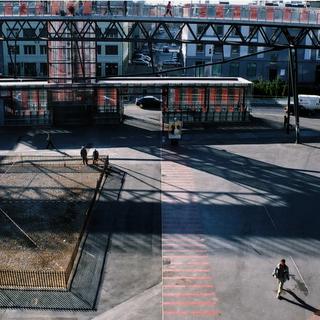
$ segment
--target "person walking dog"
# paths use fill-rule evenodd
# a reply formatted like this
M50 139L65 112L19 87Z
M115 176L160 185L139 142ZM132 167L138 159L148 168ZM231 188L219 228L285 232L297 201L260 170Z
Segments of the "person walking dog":
M273 276L277 278L278 282L278 288L276 297L279 299L282 292L284 283L288 280L290 279L289 276L289 269L286 263L285 259L281 259L280 263L275 267L273 274Z

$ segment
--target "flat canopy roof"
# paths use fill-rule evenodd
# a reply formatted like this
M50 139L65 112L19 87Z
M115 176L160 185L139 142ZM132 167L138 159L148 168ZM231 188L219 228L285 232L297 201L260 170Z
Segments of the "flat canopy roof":
M98 84L112 85L129 86L136 87L134 86L142 87L149 86L153 87L162 86L190 86L190 85L199 87L214 86L247 86L253 83L243 78L237 77L187 77L158 77L142 78L138 77L128 78L120 78L109 78L108 80L98 81Z
M203 78L195 77L149 77L151 78L143 77L115 77L99 81L95 83L54 83L46 81L38 81L23 79L0 79L0 89L19 88L45 88L49 89L62 88L66 89L79 88L111 87L177 87L190 86L194 87L227 86L238 86L245 87L253 83L241 77L201 77Z

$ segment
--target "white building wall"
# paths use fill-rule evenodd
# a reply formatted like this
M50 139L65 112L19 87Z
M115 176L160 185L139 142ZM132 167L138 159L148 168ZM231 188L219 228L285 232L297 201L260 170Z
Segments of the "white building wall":
M3 55L4 75L14 76L9 74L8 65L15 62L20 64L21 75L24 76L24 63L36 63L37 74L40 74L40 63L47 63L47 54L40 55L40 45L46 45L46 41L9 41L8 43L11 47L17 45L19 48L19 52L16 56L12 53L11 55L12 61L11 61L8 49L7 43L3 42ZM34 45L36 48L36 52L34 55L24 54L24 46L28 45ZM8 35L9 31L5 25L2 25L2 32ZM37 23L33 22L29 22L31 27L36 28ZM9 27L14 27L14 22L8 22Z

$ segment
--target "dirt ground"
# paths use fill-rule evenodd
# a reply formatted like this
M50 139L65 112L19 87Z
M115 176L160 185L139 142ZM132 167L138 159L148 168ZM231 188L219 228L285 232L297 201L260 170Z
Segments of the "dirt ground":
M100 173L96 168L80 165L54 166L30 164L26 165L0 166L0 214L0 270L7 269L11 270L64 271L67 267L79 236L79 232L83 224L86 212L93 196L95 186ZM34 248L20 230L5 216L4 212L36 242L38 248Z

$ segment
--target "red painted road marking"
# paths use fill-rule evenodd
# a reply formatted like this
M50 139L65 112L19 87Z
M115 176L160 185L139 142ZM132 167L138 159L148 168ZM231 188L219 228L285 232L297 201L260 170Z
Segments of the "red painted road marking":
M206 244L200 242L192 241L186 241L176 242L178 241L170 242L172 241L168 242L164 241L162 243L162 247L168 247L166 246L177 247L182 247L182 248L186 246L189 248L190 247L196 247L203 248L207 248Z
M164 310L164 312L166 315L185 316L191 315L196 316L215 316L221 314L221 312L217 310L198 310L190 311L172 310Z
M196 292L184 293L186 292L180 293L174 293L170 292L168 293L163 293L163 296L166 297L203 297L214 296L217 294L214 292Z
M189 276L172 276L174 277L167 276L163 276L163 279L166 280L178 280L182 279L191 280L212 280L213 278L209 276L205 277Z
M178 269L170 268L170 269L165 267L164 268L163 272L168 272L177 273L181 272L186 273L208 273L211 271L208 269Z
M216 304L216 301L167 301L162 303L164 304L162 305L167 305L174 306L172 305L183 306L212 306Z
M163 249L162 251L167 253L168 252L184 252L193 253L193 252L197 253L204 252L209 252L205 249L194 249L196 250L188 249Z
M165 255L163 256L164 260L166 258L188 258L188 259L192 258L199 259L208 258L208 255L206 254L202 255Z
M211 288L215 287L213 285L205 284L184 284L180 285L174 284L176 285L169 285L165 284L164 283L163 288L183 288L187 287L194 288Z
M209 262L201 262L203 261L195 262L176 262L175 260L175 262L165 265L163 266L165 267L176 266L187 265L187 266L196 265L196 266L207 265L205 266L209 265Z

